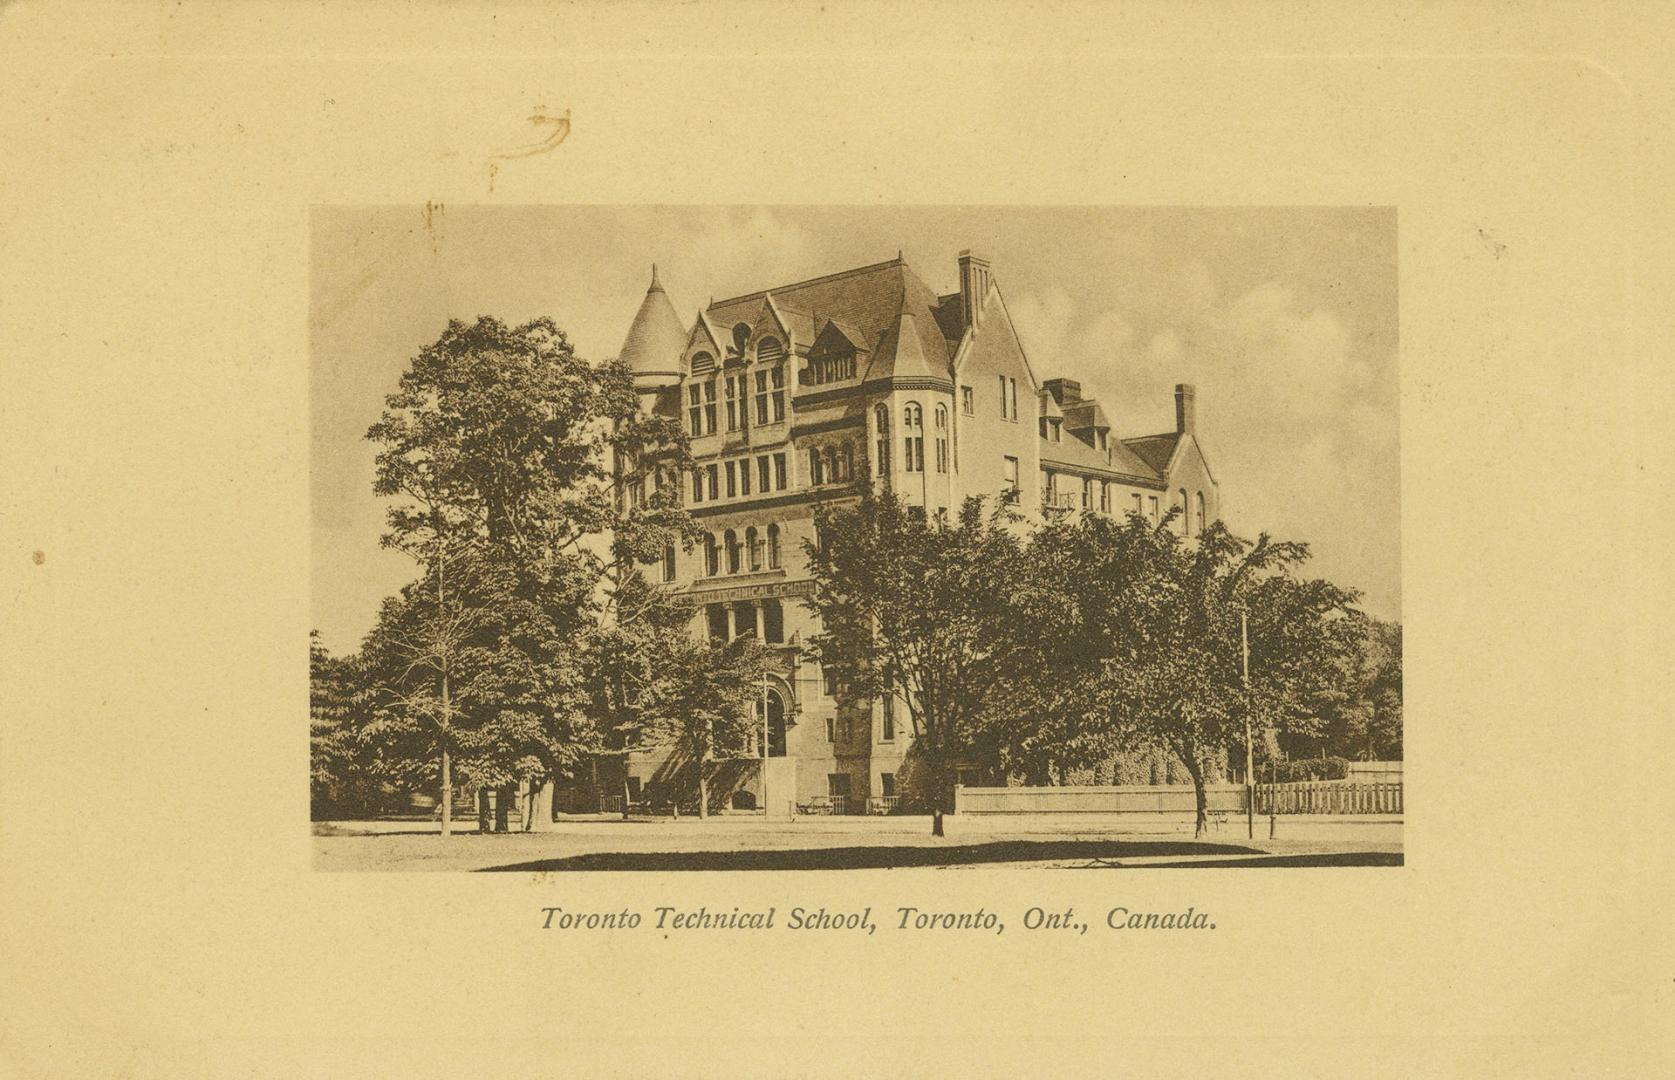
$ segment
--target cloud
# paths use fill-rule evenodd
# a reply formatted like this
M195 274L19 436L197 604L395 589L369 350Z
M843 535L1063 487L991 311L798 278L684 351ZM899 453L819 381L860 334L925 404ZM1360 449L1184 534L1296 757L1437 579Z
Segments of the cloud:
M1225 297L1201 263L1155 275L1146 291L1124 290L1125 307L1085 310L1063 291L1047 290L1024 295L1010 308L1040 377L1063 375L1080 380L1086 395L1099 398L1124 438L1173 429L1174 383L1196 385L1199 435L1220 483L1232 526L1247 535L1262 531L1311 542L1317 554L1313 571L1354 587L1381 586L1368 600L1378 610L1395 615L1399 515L1397 390L1393 355L1370 355L1343 313L1325 304L1308 302L1284 282L1266 281ZM1368 573L1369 552L1387 552L1377 573ZM1180 303L1167 302L1179 289Z

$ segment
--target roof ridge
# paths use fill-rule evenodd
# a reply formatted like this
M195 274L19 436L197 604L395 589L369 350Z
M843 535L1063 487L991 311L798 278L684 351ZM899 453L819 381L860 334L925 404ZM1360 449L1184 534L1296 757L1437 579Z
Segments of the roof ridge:
M899 256L893 259L877 263L836 272L789 284L756 291L712 302L706 310L709 310L767 296L771 293L781 293L817 284L821 284L848 276L874 271L895 265L905 265L905 261Z

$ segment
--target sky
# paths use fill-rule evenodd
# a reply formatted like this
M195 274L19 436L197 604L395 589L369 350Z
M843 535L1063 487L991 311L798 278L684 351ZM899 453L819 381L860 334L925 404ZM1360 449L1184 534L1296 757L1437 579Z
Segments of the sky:
M987 258L1038 378L1069 376L1101 403L1122 438L1173 430L1175 383L1195 384L1199 438L1222 493L1223 516L1237 534L1307 540L1314 554L1307 571L1361 591L1363 608L1383 618L1400 618L1400 513L1395 210L1387 207L1297 208L787 206L773 207L321 207L312 211L311 336L311 608L314 625L332 652L352 651L372 625L380 602L413 576L406 557L379 547L385 508L372 492L375 447L363 438L414 353L437 338L449 319L493 315L511 324L550 315L590 361L616 356L648 284L653 263L685 324L708 302L901 256L939 294L956 290L958 253L967 248Z

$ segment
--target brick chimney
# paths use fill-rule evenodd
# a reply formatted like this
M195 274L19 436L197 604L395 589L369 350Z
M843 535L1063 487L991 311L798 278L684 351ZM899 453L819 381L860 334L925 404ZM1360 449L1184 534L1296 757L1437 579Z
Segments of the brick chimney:
M1177 429L1178 434L1193 434L1195 427L1195 390L1192 384L1177 384L1175 390Z
M987 289L990 278L989 262L968 249L960 252L958 257L960 280L961 315L963 325L970 326L975 322L979 305Z

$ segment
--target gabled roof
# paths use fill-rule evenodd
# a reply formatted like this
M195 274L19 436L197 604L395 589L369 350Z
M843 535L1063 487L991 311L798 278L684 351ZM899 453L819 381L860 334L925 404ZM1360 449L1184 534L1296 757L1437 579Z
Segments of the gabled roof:
M1162 471L1153 467L1118 441L1110 441L1110 456L1108 461L1106 454L1072 436L1055 443L1046 439L1039 440L1039 457L1044 466L1058 465L1154 482L1162 482Z
M1126 447L1141 459L1161 477L1167 470L1168 465L1174 454L1176 446L1181 436L1177 431L1160 434L1121 440L1120 444Z
M1039 409L1039 415L1048 418L1064 418L1064 413L1051 393L1041 389L1038 393Z
M715 324L726 326L749 319L769 296L786 322L794 324L806 317L807 324L791 326L798 345L805 349L832 322L856 347L872 349L866 379L897 375L897 359L900 355L905 374L935 374L947 377L952 344L937 313L942 300L899 258L712 303L704 314Z

